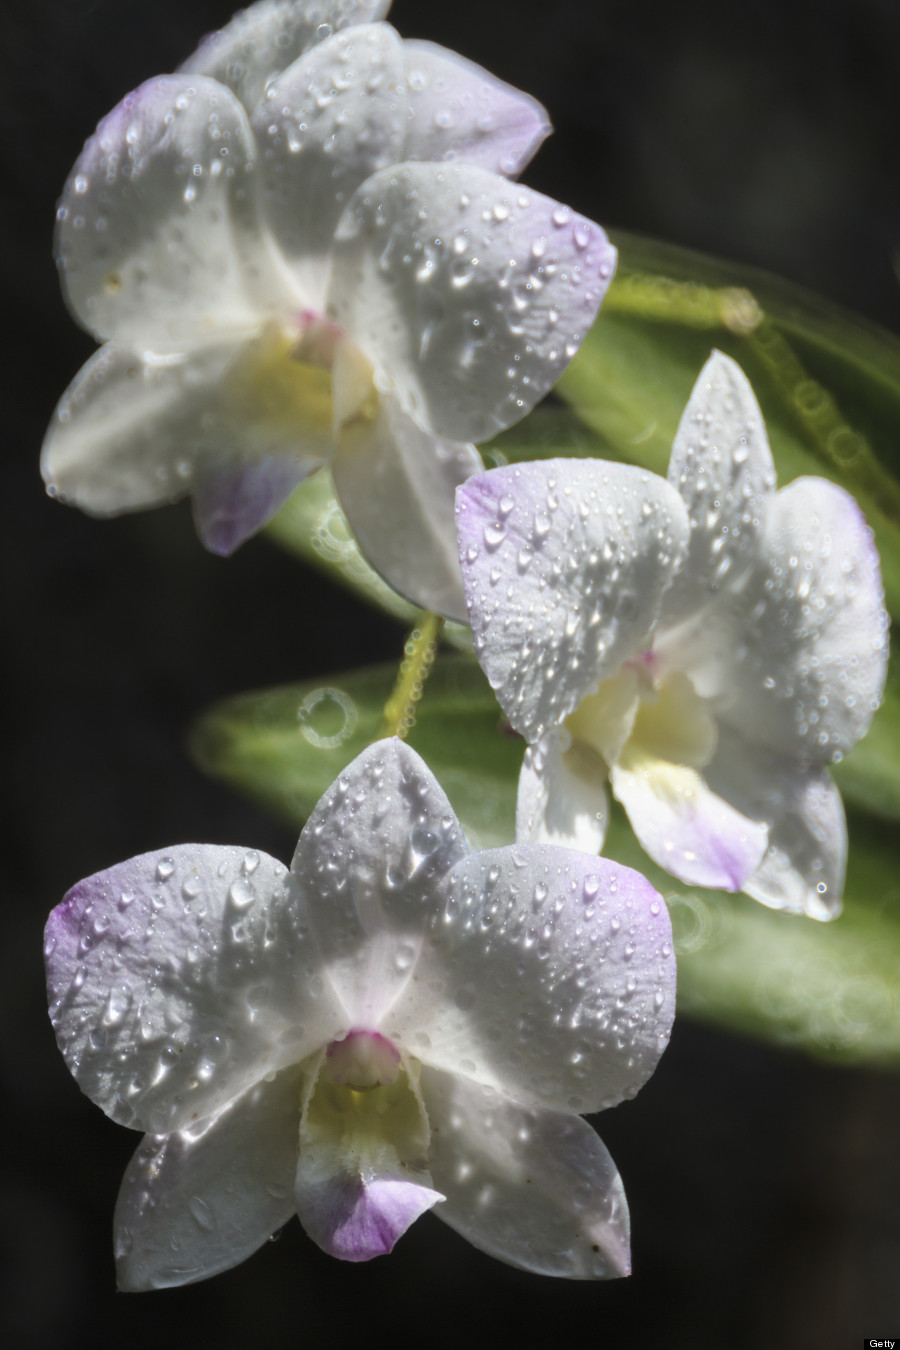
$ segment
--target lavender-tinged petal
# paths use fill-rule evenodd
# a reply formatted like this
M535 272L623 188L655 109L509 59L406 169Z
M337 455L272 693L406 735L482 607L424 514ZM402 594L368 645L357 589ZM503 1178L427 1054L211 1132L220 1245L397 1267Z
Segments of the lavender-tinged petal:
M603 1279L630 1274L629 1212L621 1179L610 1156L591 1126L577 1115L527 1108L464 1078L425 1068L421 1078L433 1129L430 1163L434 1183L446 1196L436 1215L493 1257L534 1273L577 1279Z
M193 512L198 535L207 549L221 556L229 556L244 542L259 531L277 512L294 490L321 462L306 463L280 454L249 462L207 463L198 475L193 491Z
M413 161L453 161L475 164L507 177L517 177L552 129L545 109L537 100L500 80L482 68L460 56L430 42L406 40L403 47L410 117L403 159Z
M725 715L738 726L752 726L758 743L774 752L821 765L848 751L866 732L883 693L889 645L879 561L870 530L852 496L827 480L801 477L775 495L767 513L756 566L740 593L741 659L736 665L732 708Z
M349 1026L378 1027L384 1014L412 977L426 926L440 907L439 891L445 872L467 853L466 842L449 802L428 768L412 749L396 739L378 741L360 754L322 797L301 835L291 868L302 894L308 898L313 931L330 983L345 1007Z
M665 904L646 879L628 868L572 850L539 845L518 845L473 854L456 864L445 880L442 909L432 922L416 968L416 975L380 1023L384 1035L409 1048L426 1064L491 1087L526 1106L566 1112L600 1110L633 1095L652 1073L668 1040L674 1009L675 966L671 953L671 928Z
M257 272L262 265L251 188L255 143L243 109L228 89L204 77L162 76L149 81L127 96L99 125L81 153L66 184L59 208L56 242L63 287L72 312L95 336L162 352L199 343L235 341L252 332L259 322L259 301L241 252L254 237Z
M840 795L827 770L804 766L759 746L738 730L721 725L716 755L706 772L711 787L747 815L765 822L768 829L768 848L757 868L744 883L743 889L754 898L771 907L824 920L836 917L841 911L847 847L847 828Z
M556 381L595 318L615 266L615 251L600 228L553 201L474 165L407 164L378 173L362 185L340 219L333 250L329 308L373 364L382 385L395 387L405 409L436 434L458 441L483 441L522 417Z
M604 761L588 747L573 742L565 728L548 733L526 749L518 782L516 826L516 838L518 843L548 843L581 850L587 853L597 853L602 849L608 821L608 806L605 785L607 771Z
M418 606L466 623L466 610L457 550L454 499L455 488L484 467L475 447L447 441L422 430L389 394L382 396L375 421L355 420L342 429L339 446L331 465L337 495L363 554L386 581Z
M666 589L679 564L688 536L688 520L680 497L663 479L631 466L598 461L554 460L499 469L474 477L458 491L458 529L463 580L477 656L512 726L532 742L565 719L597 684L646 647Z
M308 304L323 311L328 273L328 254L342 209L359 186L375 172L400 160L407 120L401 40L389 24L353 26L326 39L269 85L251 120L260 148L259 182L263 214Z
M751 387L737 363L715 350L700 373L680 422L669 465L668 482L680 492L692 523L688 556L666 598L662 624L674 626L739 582L755 559L767 509L775 484L775 471L763 420Z
M154 359L113 343L99 350L79 372L60 401L43 443L41 469L51 495L100 516L141 509L176 500L190 492L199 466L215 453L227 453L234 441L235 427L223 418L220 402L221 379L235 352L234 346L202 348L180 359Z
M51 1016L61 1050L81 1089L119 1123L158 1134L178 1130L211 1116L270 1073L299 1061L346 1028L343 1012L314 974L318 964L304 901L281 862L250 849L210 845L182 845L134 858L80 882L50 915L44 934Z
M236 14L224 28L206 36L197 49L180 67L180 71L208 76L230 87L248 111L252 111L270 83L309 49L328 38L334 32L361 23L373 22L384 18L392 0L263 0Z
M366 1261L390 1252L397 1241L418 1217L444 1198L439 1192L401 1176L380 1176L367 1177L351 1174L337 1174L315 1182L302 1177L302 1155L296 1191L296 1204L301 1223L309 1237L329 1255L352 1262Z
M768 844L766 825L749 818L714 793L696 770L647 756L630 765L624 760L610 768L611 790L624 807L640 844L658 865L685 883L734 891L740 890L762 860Z
M125 1173L116 1208L114 1234L119 1287L127 1292L176 1286L204 1279L237 1265L258 1248L296 1212L293 1193L302 1073L296 1066L283 1071L270 1082L259 1083L202 1127L144 1138Z

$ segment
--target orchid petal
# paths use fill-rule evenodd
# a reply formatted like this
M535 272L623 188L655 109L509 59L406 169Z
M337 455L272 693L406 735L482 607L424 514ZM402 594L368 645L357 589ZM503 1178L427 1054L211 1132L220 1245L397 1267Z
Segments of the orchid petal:
M319 459L307 464L298 459L273 454L258 461L208 464L201 472L193 492L193 510L197 532L206 549L221 556L229 556L244 542L259 531L276 513L299 484L309 473L322 464Z
M403 159L413 161L459 161L480 166L507 177L517 177L552 129L545 109L537 100L500 80L473 62L430 42L406 40L403 45L410 119Z
M706 772L711 786L744 813L767 824L770 845L758 866L742 887L749 895L771 907L824 920L836 917L841 908L847 849L847 830L841 797L827 770L799 765L748 740L741 732L721 725L717 755Z
M305 52L337 31L353 25L382 19L390 8L390 0L263 0L236 14L224 28L205 37L195 52L179 67L182 72L209 76L230 87L248 110L253 109L270 83Z
M79 157L65 187L58 214L57 247L64 288L72 311L94 335L159 351L185 344L219 342L251 333L260 321L248 270L241 265L240 248L255 225L250 191L255 145L244 110L227 88L201 77L162 76L149 81L127 96L100 124Z
M678 494L662 479L630 466L596 461L560 460L500 468L473 478L457 492L461 567L477 655L512 726L532 742L563 720L599 682L646 646L667 585L678 565L689 533L686 513Z
M297 1207L305 1232L329 1255L352 1262L366 1261L389 1252L414 1221L443 1198L439 1191L401 1176L334 1174L314 1184L305 1178L301 1180L303 1160L301 1156L296 1198Z
M434 1183L445 1193L445 1202L435 1213L477 1247L515 1267L541 1274L572 1278L599 1279L630 1274L628 1207L621 1180L610 1155L590 1125L578 1116L524 1107L477 1083L426 1067L421 1075L433 1129L430 1163Z
M134 510L173 501L190 492L199 464L214 451L231 448L236 428L224 418L220 404L220 381L236 351L233 346L203 348L180 359L144 358L127 347L109 344L96 352L74 379L58 405L42 449L42 472L51 493L93 514L102 515Z
M423 431L390 395L383 395L374 423L359 418L344 427L331 467L338 498L363 554L388 583L421 607L466 623L466 610L458 557L453 500L455 488L484 467L475 447L447 441Z
M556 381L594 319L614 269L615 253L601 229L553 201L473 165L408 164L378 172L360 188L340 219L334 245L328 310L363 349L385 385L394 385L406 410L436 434L458 441L482 441L518 420Z
M749 818L711 791L696 769L627 750L618 763L610 768L611 790L624 807L641 846L657 864L685 883L733 891L740 890L759 864L767 848L766 826Z
M724 586L733 585L755 560L765 513L775 485L775 470L762 417L751 386L738 365L730 358L715 350L701 372L681 419L670 459L667 481L682 494L691 522L689 553L665 599L663 623L667 626L676 624L720 594Z
M412 980L382 1021L382 1031L432 1067L463 1075L527 1105L571 1112L599 1110L632 1096L651 1074L668 1039L674 1008L674 962L671 958L671 930L665 904L642 875L606 860L571 850L538 845L519 845L472 854L454 865L443 886L443 909L433 919Z
M341 1012L318 979L305 906L283 865L264 854L236 847L184 845L134 858L78 883L48 918L45 947L52 1018L61 1050L80 1087L117 1122L157 1134L182 1129L215 1113L270 1072L299 1061L330 1039L341 1024Z
M565 729L550 732L526 749L518 782L516 826L516 838L518 843L543 843L578 849L586 853L597 853L602 849L608 821L608 805L605 787L606 765L588 746L575 742Z
M863 736L882 697L888 652L887 625L878 559L870 530L852 496L827 480L802 477L777 493L768 511L757 566L741 592L742 618L740 659L736 666L734 706L725 716L738 725L753 725L758 742L774 751L822 765L845 752Z
M252 119L261 152L260 169L263 212L282 253L292 267L306 302L321 311L324 307L327 259L337 223L347 202L359 186L376 171L400 160L407 121L401 41L388 24L354 26L325 40L270 84Z
M301 834L291 869L308 904L322 963L346 1011L347 1027L375 1027L412 976L425 927L437 904L436 894L445 871L468 852L464 837L447 798L419 756L399 740L378 741L360 754L323 796Z
M131 1161L120 1190L114 1224L119 1288L129 1291L176 1286L203 1279L240 1264L295 1214L293 1183L297 1154L297 1125L302 1073L296 1066L279 1073L271 1082L261 1081L201 1127L159 1136L146 1136Z

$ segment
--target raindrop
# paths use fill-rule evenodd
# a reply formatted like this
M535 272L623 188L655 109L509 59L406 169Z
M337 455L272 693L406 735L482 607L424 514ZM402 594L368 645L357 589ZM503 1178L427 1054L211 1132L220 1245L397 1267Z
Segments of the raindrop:
M253 887L246 879L238 878L232 884L228 893L228 899L235 908L241 910L245 909L254 903L257 896Z
M477 1000L477 992L474 986L470 984L462 984L456 991L454 997L454 1001L457 1007L462 1011L468 1011L473 1008Z
M394 966L398 973L406 973L411 967L415 959L416 951L414 945L408 942L402 942L397 948L394 954Z

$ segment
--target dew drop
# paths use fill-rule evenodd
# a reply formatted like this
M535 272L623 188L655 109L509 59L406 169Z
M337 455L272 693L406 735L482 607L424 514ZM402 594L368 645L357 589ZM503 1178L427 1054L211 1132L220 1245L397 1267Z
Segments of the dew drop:
M228 893L228 899L235 908L241 910L248 908L256 900L256 894L252 885L246 879L238 878L232 883Z

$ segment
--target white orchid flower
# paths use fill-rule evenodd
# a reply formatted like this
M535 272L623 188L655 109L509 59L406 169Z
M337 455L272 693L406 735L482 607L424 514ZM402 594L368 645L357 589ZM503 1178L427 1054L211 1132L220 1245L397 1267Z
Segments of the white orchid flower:
M633 1095L650 1076L668 1039L674 1008L674 962L667 908L637 872L578 852L537 845L469 853L457 820L434 777L415 753L397 740L377 742L360 755L326 793L303 830L290 871L269 856L224 846L183 846L133 859L79 883L51 915L45 933L51 1014L62 1051L81 1088L116 1121L148 1132L126 1173L117 1208L115 1240L121 1286L137 1289L189 1283L236 1265L296 1212L310 1237L332 1255L357 1262L388 1252L411 1223L429 1207L482 1250L526 1270L580 1279L629 1273L628 1211L620 1179L604 1146L579 1112L600 1110Z
M474 446L524 415L555 381L594 318L615 264L615 252L600 229L557 203L508 180L522 169L551 128L540 104L456 55L428 42L403 41L382 19L389 0L263 0L206 41L176 74L152 79L130 94L98 127L71 172L58 211L57 252L66 298L75 317L104 345L80 372L60 402L43 448L43 472L50 492L98 516L152 507L192 493L197 530L208 548L226 555L262 526L306 475L330 462L340 501L365 555L392 585L419 604L457 618L465 617L453 524L453 489L482 464Z
M667 479L618 463L558 460L499 469L470 480L458 493L458 524L464 580L477 655L511 724L529 743L519 781L517 837L599 850L607 822L606 778L649 857L685 883L745 891L767 905L826 919L840 911L846 852L846 828L840 796L826 767L863 737L882 696L888 648L879 563L870 532L853 498L828 480L802 477L776 494L774 469L763 422L750 385L735 362L716 351L702 372L680 422Z

